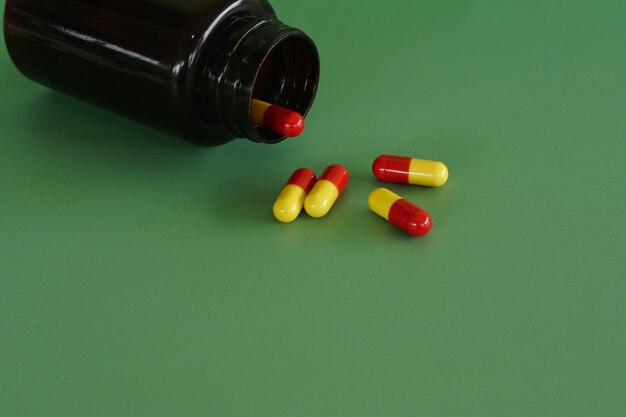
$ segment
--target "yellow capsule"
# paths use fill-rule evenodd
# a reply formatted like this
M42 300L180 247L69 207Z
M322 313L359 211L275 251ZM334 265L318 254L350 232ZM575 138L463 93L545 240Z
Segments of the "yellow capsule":
M432 226L432 221L430 215L422 209L409 201L404 199L387 189L383 188L379 188L371 192L368 201L369 206L371 210L391 223L411 235L416 237L428 234Z
M447 182L449 174L446 165L438 161L425 160L399 156L383 155L375 160L372 167L372 171L377 178L382 181L405 184L419 185L433 187L439 187L443 185Z
M335 164L327 167L323 174L317 182L305 200L304 207L307 213L312 217L317 218L324 217L331 209L344 190L349 180L349 176L348 172L343 166Z
M273 205L273 213L276 219L284 223L289 223L294 221L299 215L302 210L306 196L313 187L316 178L314 173L310 170L305 168L300 168L294 172L284 187Z

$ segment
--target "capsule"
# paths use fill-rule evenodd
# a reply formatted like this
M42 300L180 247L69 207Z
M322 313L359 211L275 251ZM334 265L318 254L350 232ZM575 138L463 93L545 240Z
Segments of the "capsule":
M382 181L386 182L417 185L433 187L439 187L445 184L448 179L448 169L443 163L436 161L424 160L408 157L385 155L380 155L373 163L372 170L375 177Z
M303 132L305 125L303 116L296 112L282 107L275 104L271 104L254 98L251 103L251 112L253 123L264 128L286 137L294 137L298 136Z
M289 223L294 221L299 215L302 210L306 196L310 192L314 185L316 180L315 174L310 170L306 168L300 168L294 172L280 193L273 206L273 213L276 219L284 223Z
M309 194L306 198L304 205L306 211L311 217L318 218L325 216L330 211L332 207L343 192L349 181L349 173L343 166L335 164L327 167Z
M368 203L371 210L388 221L409 234L416 237L426 235L430 230L432 226L432 221L430 215L421 208L397 195L386 188L377 188L369 196Z

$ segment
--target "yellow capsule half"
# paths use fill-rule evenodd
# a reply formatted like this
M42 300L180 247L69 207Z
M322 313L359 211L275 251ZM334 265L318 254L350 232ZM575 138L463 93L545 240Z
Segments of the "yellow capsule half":
M416 159L412 159L410 164L409 173L409 184L436 187L443 186L448 180L449 173L446 165L441 162L428 160Z
M339 197L339 193L337 187L329 181L325 180L319 180L316 184L305 200L304 206L306 211L311 217L318 218L324 217L328 213Z
M378 215L388 221L389 221L389 213L391 208L401 197L389 190L384 188L378 188L371 192L368 199L368 204L371 210Z
M273 213L275 218L281 222L286 223L290 223L297 219L303 207L307 194L300 186L289 184L284 187L273 205Z

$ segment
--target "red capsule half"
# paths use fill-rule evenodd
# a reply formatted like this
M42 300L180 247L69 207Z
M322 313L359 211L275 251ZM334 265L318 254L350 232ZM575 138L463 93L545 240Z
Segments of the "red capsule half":
M298 168L292 175L289 179L286 185L294 185L298 186L304 190L308 194L314 186L316 181L316 177L313 171L307 168Z

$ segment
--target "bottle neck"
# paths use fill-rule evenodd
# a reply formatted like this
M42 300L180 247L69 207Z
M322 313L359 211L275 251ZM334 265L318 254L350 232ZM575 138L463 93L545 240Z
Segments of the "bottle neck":
M300 30L286 26L271 16L261 16L249 13L232 17L223 22L218 29L203 75L203 100L208 114L214 118L214 122L222 126L236 137L244 137L256 142L267 143L278 143L286 137L254 125L251 113L251 99L258 99L288 108L306 116L315 98L319 76L319 58L316 47L310 38Z

